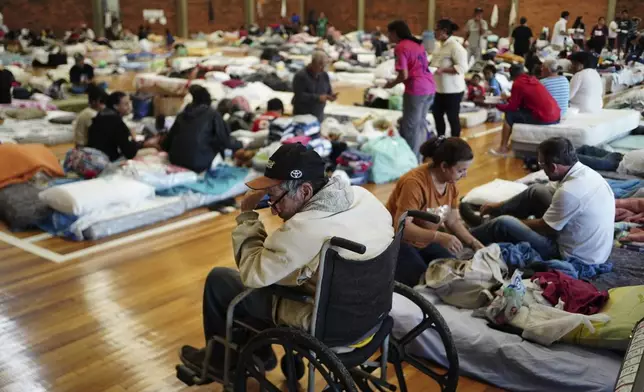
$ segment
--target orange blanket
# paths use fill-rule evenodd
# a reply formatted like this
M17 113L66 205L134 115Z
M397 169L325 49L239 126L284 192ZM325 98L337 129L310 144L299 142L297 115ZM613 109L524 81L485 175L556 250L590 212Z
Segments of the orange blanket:
M0 144L0 190L10 184L27 182L39 172L42 171L53 177L64 177L64 171L56 157L48 148L43 145L37 144Z

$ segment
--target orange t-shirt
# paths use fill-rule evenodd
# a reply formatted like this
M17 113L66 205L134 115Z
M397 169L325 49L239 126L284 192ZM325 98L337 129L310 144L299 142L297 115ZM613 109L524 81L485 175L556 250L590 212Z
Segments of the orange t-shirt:
M448 206L453 209L457 208L458 204L458 191L455 184L451 183L447 184L444 194L439 194L434 185L432 177L429 170L429 164L424 164L406 173L400 178L395 187L386 204L387 208L392 215L394 224L396 225L400 216L405 212L411 210L417 210L435 212L442 206ZM420 226L435 230L438 226L429 224L425 222L417 222Z

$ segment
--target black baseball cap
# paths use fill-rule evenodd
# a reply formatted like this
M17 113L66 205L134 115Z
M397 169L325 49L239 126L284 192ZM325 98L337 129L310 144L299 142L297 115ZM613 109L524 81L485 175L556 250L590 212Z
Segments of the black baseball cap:
M284 144L269 158L264 175L245 184L250 188L256 190L263 190L279 184L285 181L294 180L319 180L325 178L325 163L317 152L308 149L300 143L293 144Z

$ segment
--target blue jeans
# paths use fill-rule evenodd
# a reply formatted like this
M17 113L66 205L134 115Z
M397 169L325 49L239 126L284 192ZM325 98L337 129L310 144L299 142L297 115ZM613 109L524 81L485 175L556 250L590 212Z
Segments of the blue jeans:
M417 248L411 245L405 243L401 243L395 275L395 280L410 287L416 286L419 282L421 277L425 272L430 262L436 259L445 258L454 258L454 255L440 245L435 243L431 244L424 248Z
M73 94L83 94L85 93L87 89L87 85L72 85L69 91ZM106 82L101 82L96 84L97 86L103 90L106 90L108 86Z
M608 171L616 171L623 158L622 154L614 152L610 152L603 149L587 145L583 145L576 150L579 161L585 165L595 170Z
M403 94L403 112L401 121L400 134L406 141L418 159L420 147L427 139L427 134L423 125L427 115L434 100L434 95L419 95L419 96Z
M540 218L544 215L551 203L554 191L546 186L538 184L531 186L523 192L503 203L501 207L491 213L498 217L472 230L471 234L482 243L486 245L494 243L508 242L514 244L522 242L527 242L541 255L544 260L550 260L559 257L558 247L555 239L544 236L534 231L519 220L526 219L530 216Z

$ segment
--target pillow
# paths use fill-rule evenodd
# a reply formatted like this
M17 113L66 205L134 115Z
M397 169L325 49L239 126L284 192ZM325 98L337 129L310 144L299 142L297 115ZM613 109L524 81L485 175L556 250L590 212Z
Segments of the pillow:
M565 336L562 341L579 345L605 349L625 351L629 343L632 330L636 323L641 320L644 313L644 285L638 286L622 287L609 290L609 300L602 310L602 312L610 316L611 320L605 324L599 324L593 323L595 330L594 334L589 331L588 327L582 324Z
M63 124L65 125L72 124L74 120L75 120L77 116L76 114L71 114L73 115L66 115L54 117L49 119L49 122L55 124Z
M127 177L115 175L111 176L61 185L50 188L40 193L39 198L52 208L60 212L71 215L80 216L99 210L111 205L135 203L155 196L155 189L151 186Z
M48 217L53 212L46 203L42 202L39 198L40 189L31 184L25 183L20 184L14 184L0 189L0 219L4 220L12 231L25 230L34 227L40 222Z
M461 201L477 205L482 205L486 203L494 203L503 202L517 195L527 189L529 187L525 184L499 179L495 179L495 180L475 188L470 191Z

